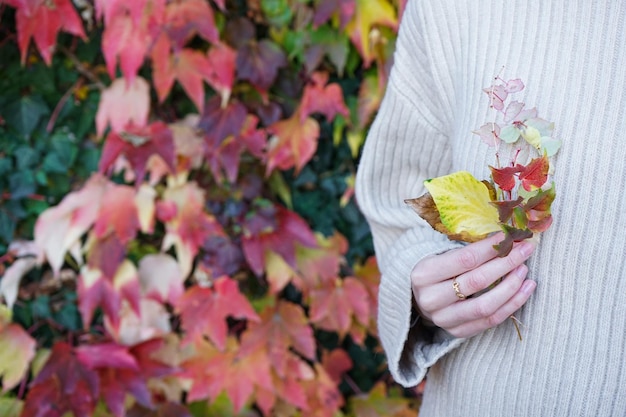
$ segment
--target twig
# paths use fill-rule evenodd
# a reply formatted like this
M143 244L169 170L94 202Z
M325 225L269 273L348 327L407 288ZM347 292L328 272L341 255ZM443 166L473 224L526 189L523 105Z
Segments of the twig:
M84 76L94 83L100 90L104 90L106 87L104 83L77 58L71 51L62 45L59 45L57 49L67 56L74 65L77 71Z

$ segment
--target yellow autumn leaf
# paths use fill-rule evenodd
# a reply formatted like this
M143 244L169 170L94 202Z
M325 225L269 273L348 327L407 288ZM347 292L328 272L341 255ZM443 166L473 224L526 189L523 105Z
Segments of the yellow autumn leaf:
M355 0L355 13L352 19L346 26L346 32L356 47L363 59L365 67L368 67L374 58L374 52L371 43L371 31L378 25L389 27L396 30L398 26L398 20L395 8L388 0Z
M477 239L484 238L487 234L501 230L498 211L490 202L494 200L494 195L484 183L478 180L468 172L462 171L425 181L424 184L434 201L444 226L453 234L467 234Z

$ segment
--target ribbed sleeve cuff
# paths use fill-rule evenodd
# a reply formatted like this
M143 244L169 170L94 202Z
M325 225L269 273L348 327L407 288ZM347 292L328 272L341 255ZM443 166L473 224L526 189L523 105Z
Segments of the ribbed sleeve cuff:
M388 365L393 378L400 384L406 387L414 386L420 383L425 376L429 367L447 353L461 344L465 340L456 338L439 328L428 327L419 322L411 328L411 312L413 304L413 298L410 274L416 263L427 256L441 253L461 245L451 242L443 236L415 244L415 236L407 235L403 235L395 245L397 251L391 250L387 253L393 254L393 259L386 259L386 267L382 275L379 293L379 312L378 319L379 335L387 355Z

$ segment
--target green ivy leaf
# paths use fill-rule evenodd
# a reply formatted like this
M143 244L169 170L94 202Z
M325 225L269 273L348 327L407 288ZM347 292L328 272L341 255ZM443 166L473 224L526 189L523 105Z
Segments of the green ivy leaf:
M44 116L50 114L50 111L46 104L40 96L36 95L24 96L8 105L3 115L8 125L12 126L17 132L26 137L30 136Z

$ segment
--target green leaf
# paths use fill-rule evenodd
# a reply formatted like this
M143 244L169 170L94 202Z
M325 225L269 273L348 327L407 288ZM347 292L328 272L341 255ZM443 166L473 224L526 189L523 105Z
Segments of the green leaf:
M5 242L9 243L13 240L13 236L15 231L15 221L12 221L8 214L4 210L0 210L0 239Z
M9 176L9 190L11 195L11 199L17 200L28 196L35 193L36 189L36 184L35 177L32 171L19 171L14 173Z
M287 0L261 0L261 9L268 20L270 24L278 27L282 27L286 25L291 21L292 17L292 13L291 8Z
M35 166L39 161L39 153L30 147L25 146L21 146L15 150L14 156L16 161L16 166L17 170L24 170L29 169Z
M23 401L16 398L8 397L0 397L0 417L19 417L21 413L23 406Z
M28 137L36 128L43 116L48 115L50 111L46 104L40 96L36 95L22 97L18 100L11 103L7 106L6 111L3 115L8 125L12 127L19 133L24 136Z

